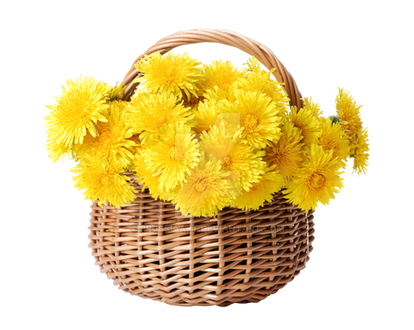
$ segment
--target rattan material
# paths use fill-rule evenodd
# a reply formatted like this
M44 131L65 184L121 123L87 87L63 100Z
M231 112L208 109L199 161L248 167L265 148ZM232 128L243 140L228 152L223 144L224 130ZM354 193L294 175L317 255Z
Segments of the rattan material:
M90 232L90 246L97 265L119 288L134 295L180 306L205 306L212 305L225 306L235 303L257 302L278 291L299 274L309 259L313 240L313 212L306 213L287 202L282 193L275 194L272 202L267 202L257 211L244 211L234 208L225 208L214 218L183 216L172 203L156 200L146 191L142 191L136 181L131 181L138 192L133 203L117 209L108 205L92 205ZM229 31L217 30L191 30L174 34L161 40L144 54L150 54L157 51L164 53L179 45L200 42L219 42L237 47L255 56L268 68L276 68L274 75L278 80L286 83L286 89L294 104L300 106L300 94L293 79L284 67L266 47L250 39ZM138 73L133 66L123 81L128 85L124 99L128 99L137 85L132 82ZM126 174L131 178L135 178L131 172Z
M178 46L206 42L214 42L235 47L257 58L266 68L270 70L274 68L273 74L277 81L285 84L284 86L289 96L291 105L295 105L298 109L302 108L302 104L301 95L293 78L281 62L277 58L270 49L256 41L247 37L241 35L232 31L224 30L195 29L178 32L160 40L135 60L131 68L126 75L122 83L127 85L124 94L124 99L128 101L138 84L132 82L138 76L138 72L134 65L137 62L141 60L144 56L157 52L164 54Z

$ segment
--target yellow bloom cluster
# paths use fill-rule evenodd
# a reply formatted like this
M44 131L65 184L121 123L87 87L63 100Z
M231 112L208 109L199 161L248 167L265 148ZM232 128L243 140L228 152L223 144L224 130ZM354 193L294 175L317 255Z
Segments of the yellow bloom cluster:
M348 93L340 90L337 100L338 117L324 119L318 104L307 98L303 98L304 108L289 107L289 100L282 84L271 78L271 72L263 71L255 57L247 60L248 68L243 70L236 68L229 62L215 61L205 66L186 55L161 55L157 53L146 57L136 65L139 75L135 82L140 84L129 102L121 100L122 86L113 87L89 77L80 78L74 82L69 80L54 105L48 106L52 113L46 117L49 155L54 162L66 155L78 162L73 170L75 186L84 191L85 198L119 207L134 201L136 192L129 183L125 172L134 172L136 181L154 197L173 202L184 215L213 216L224 207L236 207L243 210L258 209L276 193L282 190L288 200L304 210L314 209L319 203L328 204L342 186L341 174L349 157L354 157L354 168L358 173L366 170L368 154L367 131L363 129L358 107Z

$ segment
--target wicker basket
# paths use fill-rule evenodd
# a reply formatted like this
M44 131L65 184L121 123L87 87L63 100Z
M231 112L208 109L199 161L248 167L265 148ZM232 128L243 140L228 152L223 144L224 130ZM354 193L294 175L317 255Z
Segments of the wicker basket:
M89 246L98 266L122 290L141 297L162 301L168 304L184 306L207 306L212 305L225 306L235 303L257 302L278 291L294 278L304 268L312 250L313 234L313 214L301 211L287 201L280 192L275 194L272 202L267 202L257 211L244 211L234 208L225 208L214 218L183 216L172 203L154 199L150 194L136 183L132 183L138 192L133 203L117 209L108 205L92 205ZM163 54L178 46L202 42L216 42L236 47L254 56L269 69L276 68L273 74L277 80L284 83L292 104L301 107L301 96L292 77L269 49L255 41L230 31L202 29L179 32L161 40L143 54L158 52ZM137 71L133 65L123 81L127 86L123 97L128 101L137 85L132 82L137 77ZM133 173L126 173L129 177L134 178ZM134 63L142 59L142 54Z

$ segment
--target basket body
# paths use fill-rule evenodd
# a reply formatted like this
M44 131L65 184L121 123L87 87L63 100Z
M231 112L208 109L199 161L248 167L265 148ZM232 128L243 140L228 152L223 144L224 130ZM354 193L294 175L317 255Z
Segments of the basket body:
M257 211L244 211L234 208L225 208L214 218L183 216L172 203L156 200L136 183L132 183L138 191L136 201L119 209L109 206L93 204L89 238L96 264L119 288L133 295L160 301L173 305L188 306L201 306L212 305L225 306L235 303L257 302L278 291L294 278L304 268L312 250L313 234L313 212L306 213L287 202L282 193L275 194L272 202L267 202Z
M183 216L172 203L156 200L135 182L131 182L137 192L134 202L118 209L111 206L98 206L97 202L92 205L90 232L90 246L97 265L122 290L141 297L165 302L172 305L189 306L205 306L212 305L225 306L235 303L257 302L278 291L294 278L304 268L312 250L313 234L313 215L300 210L285 200L282 193L275 194L272 202L266 202L258 211L245 211L234 208L225 208L214 218ZM176 33L160 40L137 58L122 82L125 86L122 99L128 101L138 85L135 79L141 75L134 65L148 55L158 52L164 54L178 46L203 42L213 42L235 47L255 57L270 70L277 81L283 83L292 105L300 109L302 105L302 97L293 78L276 56L265 46L252 39L227 30L194 29Z

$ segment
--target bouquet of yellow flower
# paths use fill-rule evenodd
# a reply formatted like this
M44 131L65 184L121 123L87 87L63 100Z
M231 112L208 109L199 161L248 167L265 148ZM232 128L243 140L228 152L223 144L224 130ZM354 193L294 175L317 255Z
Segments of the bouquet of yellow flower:
M108 203L118 208L133 201L136 192L129 181L134 179L154 197L174 203L183 215L212 216L225 207L234 207L244 210L257 210L277 192L282 191L290 202L307 211L316 207L319 203L328 204L343 185L341 175L349 157L353 157L353 170L358 173L365 172L368 162L368 137L360 116L360 108L348 92L340 89L336 101L337 114L328 118L323 117L320 107L310 98L304 98L302 109L289 105L289 98L282 84L272 79L271 72L263 71L255 57L248 58L246 69L237 69L229 62L215 61L205 66L186 54L180 55L154 53L137 63L139 87L128 102L122 100L124 85L112 87L106 83L89 77L81 77L75 81L69 80L54 105L48 106L52 113L46 117L49 155L54 162L66 155L78 162L73 170L75 186L84 191L86 199L99 200L99 204ZM135 178L125 176L126 172L134 172Z

